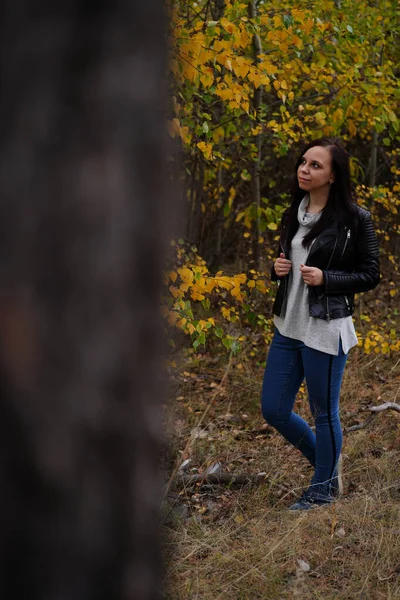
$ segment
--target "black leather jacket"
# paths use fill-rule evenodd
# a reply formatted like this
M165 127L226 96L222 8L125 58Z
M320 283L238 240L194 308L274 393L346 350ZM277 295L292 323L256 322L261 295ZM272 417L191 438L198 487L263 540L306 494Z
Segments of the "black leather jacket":
M323 286L308 286L309 294L309 313L311 317L327 320L353 315L354 309L354 294L367 291L376 287L380 280L379 250L376 236L372 223L370 213L358 206L359 224L356 230L345 226L340 232L334 224L319 235L313 244L306 262L307 266L317 267L323 271ZM278 281L279 287L273 307L273 313L279 316L287 293L289 275L279 278L272 267L271 280ZM281 239L278 255L283 252L286 258L290 259L289 249L284 247Z

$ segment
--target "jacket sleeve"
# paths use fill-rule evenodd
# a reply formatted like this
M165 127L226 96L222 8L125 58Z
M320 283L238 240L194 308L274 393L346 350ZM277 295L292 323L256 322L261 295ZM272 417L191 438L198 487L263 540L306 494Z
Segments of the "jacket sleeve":
M377 239L376 235L369 212L365 211L360 217L359 228L357 239L355 266L353 271L349 272L330 270L323 271L324 281L324 292L329 295L348 294L352 294L369 291L377 286L380 281L380 272L379 251Z

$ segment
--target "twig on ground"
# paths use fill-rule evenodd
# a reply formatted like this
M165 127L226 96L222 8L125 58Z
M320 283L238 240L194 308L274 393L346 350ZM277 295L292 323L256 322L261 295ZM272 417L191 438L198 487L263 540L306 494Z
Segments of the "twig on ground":
M372 414L363 422L359 424L357 424L347 428L344 428L343 433L345 435L351 432L363 429L368 426L371 422L376 416L376 414Z
M246 485L250 484L253 485L264 482L267 477L266 473L261 473L253 475L249 474L237 474L225 473L215 474L209 474L179 475L175 480L176 484L186 487L192 486L198 484L210 484L229 485L233 486L238 485Z
M385 410L394 410L398 412L400 412L400 405L394 402L387 402L383 404L376 407L370 407L367 409L371 412L376 413L382 412Z
M364 422L344 429L343 432L345 434L355 431L363 429L368 426L375 417L380 413L386 410L393 410L400 413L400 405L395 402L387 402L381 405L369 407L365 410L372 413Z

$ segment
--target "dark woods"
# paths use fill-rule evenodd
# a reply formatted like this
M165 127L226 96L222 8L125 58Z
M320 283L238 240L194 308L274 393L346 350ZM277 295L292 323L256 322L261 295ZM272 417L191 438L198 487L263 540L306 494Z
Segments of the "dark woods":
M0 516L0 598L37 600L125 599L146 600L156 598L160 572L157 513L159 486L157 475L159 429L157 405L160 353L158 311L161 265L167 232L166 213L167 197L163 186L164 158L165 57L163 7L158 0L99 2L37 2L8 0L2 3L0 23L0 121L1 125L0 192Z

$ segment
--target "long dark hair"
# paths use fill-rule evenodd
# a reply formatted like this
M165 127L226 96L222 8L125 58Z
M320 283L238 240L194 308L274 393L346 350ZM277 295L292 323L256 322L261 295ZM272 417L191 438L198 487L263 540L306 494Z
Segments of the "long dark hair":
M305 248L309 247L312 241L325 229L333 224L339 229L344 226L356 226L358 213L352 194L349 160L349 155L338 140L327 138L319 138L308 144L301 153L296 163L292 194L292 201L291 205L286 213L284 239L286 246L289 247L298 227L298 208L306 192L299 187L297 176L297 170L305 153L312 147L321 146L326 148L330 151L332 159L332 170L334 174L334 180L331 184L327 203L322 211L321 216L314 224L304 238L302 243Z

